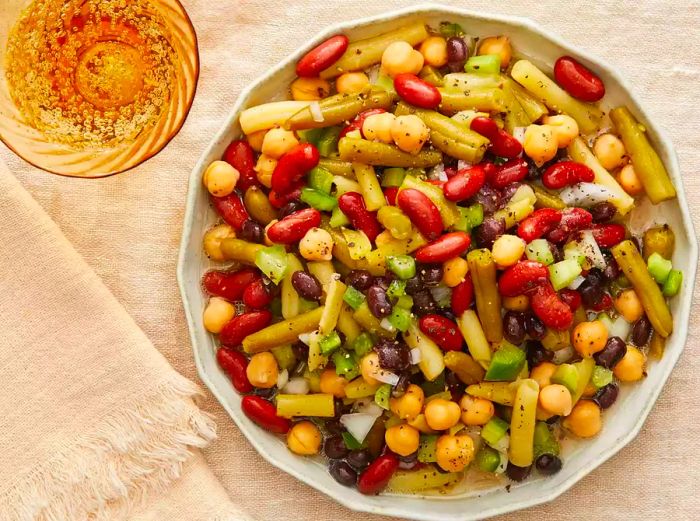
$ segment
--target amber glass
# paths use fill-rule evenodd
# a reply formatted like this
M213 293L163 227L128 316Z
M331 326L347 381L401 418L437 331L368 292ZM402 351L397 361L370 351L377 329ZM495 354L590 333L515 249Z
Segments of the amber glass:
M79 177L102 177L126 171L155 155L177 134L187 117L196 89L199 71L199 59L195 32L183 7L177 0L0 0L0 139L19 156L37 167L56 174Z

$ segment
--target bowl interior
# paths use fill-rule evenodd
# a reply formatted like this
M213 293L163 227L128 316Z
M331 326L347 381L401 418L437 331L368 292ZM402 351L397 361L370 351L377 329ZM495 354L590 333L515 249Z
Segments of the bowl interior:
M435 520L457 520L478 519L552 500L615 453L636 435L684 346L697 256L697 248L684 197L676 158L669 142L651 122L622 81L612 69L541 30L526 20L477 14L455 9L427 6L419 7L329 28L250 86L239 98L229 119L203 156L191 177L187 213L178 273L200 375L256 449L273 464L332 497L349 508L416 519ZM297 457L290 453L282 440L259 429L244 416L240 408L240 398L216 363L214 338L204 330L201 318L206 301L199 284L201 273L213 266L200 247L202 235L217 220L200 180L202 172L211 161L220 158L228 143L239 136L238 115L242 109L286 96L286 88L295 76L294 63L304 52L332 34L342 32L354 40L377 34L418 18L435 27L444 19L460 23L469 35L482 37L497 34L506 34L512 39L514 50L550 70L554 61L563 54L570 54L599 73L607 88L606 103L611 106L626 104L649 129L651 138L679 190L679 199L656 207L644 204L635 218L645 222L668 222L676 232L677 244L673 262L686 276L680 296L672 300L671 306L677 330L669 340L664 358L660 362L650 363L646 380L635 385L623 386L618 402L605 414L603 431L595 439L566 442L563 471L548 479L536 477L521 484L512 484L508 493L504 490L505 483L489 481L467 482L448 495L402 496L383 495L370 498L338 484L330 477L323 462Z

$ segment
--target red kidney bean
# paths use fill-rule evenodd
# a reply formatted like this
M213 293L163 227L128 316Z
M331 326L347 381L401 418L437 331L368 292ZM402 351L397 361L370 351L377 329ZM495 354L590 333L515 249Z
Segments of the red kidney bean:
M509 185L523 180L528 175L529 169L529 165L525 159L513 159L497 167L495 171L489 178L489 182L494 188L502 190Z
M259 185L255 169L256 164L254 151L248 142L244 140L234 140L227 148L223 156L224 160L238 170L240 177L237 183L236 187L242 191L247 190L250 186Z
M491 249L496 239L505 233L505 221L502 219L498 219L491 217L486 217L482 223L482 224L477 227L474 232L474 237L478 246Z
M387 111L381 108L372 108L364 111L360 113L344 128L342 130L339 135L339 139L345 136L349 132L356 130L360 131L363 137L362 129L364 122L366 118L372 115L384 113Z
M250 393L254 388L248 379L246 371L248 363L247 358L241 353L232 349L221 347L217 352L217 360L220 366L230 378L235 389L241 394Z
M596 102L603 98L605 94L605 87L602 81L596 74L573 58L568 56L563 56L556 61L554 67L554 76L557 83L572 96L583 101L590 102Z
M250 309L264 309L270 304L273 299L273 296L261 278L250 283L245 289L242 296L243 303Z
M517 232L518 236L528 243L543 236L551 231L554 227L558 225L561 220L561 212L557 210L549 208L543 208L534 211L531 215L522 220L519 225Z
M562 301L549 282L536 288L530 299L531 307L536 316L548 327L562 331L568 329L573 322L573 313L570 307L566 303Z
M613 301L611 296L606 292L599 301L594 304L591 308L592 310L597 312L601 312L609 310L613 307Z
M415 257L418 262L425 263L441 263L453 258L461 255L467 251L471 243L471 239L470 235L464 232L459 231L445 234L428 244L422 247L416 252Z
M293 272L291 279L292 285L302 298L312 301L320 301L322 296L322 286L315 276L307 272L300 270Z
M409 188L399 192L397 199L398 205L411 221L415 225L429 242L438 238L442 232L443 228L443 223L437 206L423 193L416 189Z
M467 274L464 281L453 288L451 298L451 308L455 316L461 316L464 312L470 308L474 298L474 288L470 273Z
M422 317L419 321L419 326L422 332L432 339L439 347L445 351L461 351L463 340L460 331L455 323L447 318L440 315L430 314Z
M262 329L269 325L272 319L272 314L267 310L261 310L257 311L253 311L238 315L231 319L221 330L219 337L221 344L228 347L236 347L240 345L245 337Z
M280 195L284 195L294 190L299 182L307 172L317 166L320 159L320 155L317 148L313 145L309 143L301 143L296 145L280 158L273 172L271 179L271 188Z
M560 290L560 296L561 300L565 302L569 306L571 310L575 312L582 304L582 299L580 294L576 290L566 289Z
M549 281L549 270L544 264L534 261L528 260L520 261L503 272L498 284L500 293L504 296L509 297L513 297L528 293Z
M481 116L473 119L470 124L471 129L490 140L489 149L494 155L511 159L517 158L522 153L522 144L514 137L504 130L499 128L494 120L490 118Z
M277 209L281 209L291 202L295 202L299 200L301 194L301 190L304 185L304 181L299 181L289 193L282 195L273 190L269 190L268 198L272 206ZM301 207L306 206L302 204Z
M463 39L455 36L454 36L447 39L447 44L448 66L451 72L464 72L464 66L468 56L468 49L466 44Z
M202 281L203 286L207 293L211 295L218 296L230 301L237 301L241 299L245 289L251 283L262 278L257 270L253 268L244 268L235 272L216 270L209 271L204 274Z
M434 109L438 107L441 102L441 95L437 88L431 84L423 80L414 74L406 73L395 75L394 82L394 86L398 95L409 104L426 109Z
M292 244L300 241L309 230L320 225L321 221L321 215L319 211L313 208L308 208L290 214L271 226L267 231L268 238L275 243L288 244Z
M486 175L484 166L480 165L475 165L460 170L445 183L443 189L445 197L450 201L459 202L473 197L483 186L486 180Z
M373 495L378 493L385 488L390 479L399 467L399 459L395 454L388 452L376 459L363 471L359 477L357 484L357 488L362 494Z
M542 177L542 182L546 188L553 189L559 189L582 182L592 182L595 177L594 172L586 165L572 161L560 161L548 167Z
M235 192L223 197L211 197L212 202L216 210L226 223L233 227L237 231L241 230L246 220L250 219L249 215L239 195Z
M596 224L592 229L593 237L601 248L610 248L618 244L624 240L626 233L624 226L617 224Z
M377 236L381 231L381 227L377 219L375 212L371 212L367 209L362 195L356 192L347 192L338 198L338 205L340 209L348 218L354 228L365 233L370 241L374 241Z
M349 39L344 35L337 35L328 39L312 49L301 58L297 64L296 69L297 75L301 77L316 77L323 71L335 63L345 52L349 44Z
M241 408L248 418L265 430L279 434L284 434L288 432L291 427L291 423L289 419L283 418L277 415L275 405L269 401L258 396L251 395L243 397L241 404Z
M556 244L562 243L573 233L589 227L592 223L592 217L591 213L584 209L580 208L568 208L561 211L561 219L557 227L548 233L547 239Z
M398 193L399 187L388 187L383 189L384 196L388 204L392 206L396 206L396 200Z

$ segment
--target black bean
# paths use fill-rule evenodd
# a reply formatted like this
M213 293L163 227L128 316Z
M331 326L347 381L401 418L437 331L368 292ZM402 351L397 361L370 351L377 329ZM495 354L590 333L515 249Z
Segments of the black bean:
M605 293L604 281L603 276L600 271L595 269L590 271L585 280L579 287L578 290L581 296L585 308L590 309L599 304Z
M304 361L308 359L308 352L309 350L307 345L300 341L293 343L292 345L292 349L294 353L295 357L297 361Z
M594 223L604 223L610 221L615 216L616 212L616 207L611 203L607 201L603 201L589 208L589 211L592 215Z
M340 435L345 431L345 427L341 424L339 420L333 419L329 419L324 422L324 428L329 434L334 435Z
M604 349L594 354L594 359L597 364L609 369L611 369L623 358L627 351L627 347L625 343L621 338L615 336L609 338L606 343Z
M548 475L552 475L558 473L562 467L562 463L561 459L554 455L548 454L543 454L537 458L536 463L536 467L541 474Z
M605 386L597 391L593 398L594 401L598 404L601 409L606 409L614 404L618 396L619 392L619 388L617 384L613 382Z
M418 274L423 285L429 287L433 287L439 285L442 279L443 275L443 269L441 264L426 264L428 265L423 265L418 268Z
M385 290L381 287L377 285L372 285L367 292L367 303L372 314L376 317L381 319L391 314L392 310L392 305Z
M451 72L463 72L465 63L468 57L468 49L466 44L462 38L454 36L447 39L447 47L448 67Z
M631 342L638 347L642 347L648 344L652 331L652 326L645 314L640 319L636 321L632 328L631 335Z
M392 280L393 280L391 277L387 276L378 276L373 278L373 285L376 285L387 291Z
M606 257L606 266L602 273L603 276L606 280L610 281L614 280L620 275L621 271L617 263L611 255Z
M366 449L357 449L359 450L354 450L349 453L346 459L347 463L357 470L363 469L365 467L369 464L372 458L370 452Z
M399 468L406 470L410 470L414 468L418 463L417 452L412 453L406 456L398 456L399 462Z
M527 313L527 318L525 324L526 330L531 339L539 341L543 339L546 334L546 327L542 321L533 313Z
M489 217L490 218L485 218L481 225L476 228L474 237L478 245L484 248L491 248L496 239L505 233L505 224L503 220Z
M510 184L504 188L502 192L501 205L505 206L515 193L522 185L522 183L516 182Z
M414 301L412 309L419 317L427 314L435 313L438 307L432 295L428 289L424 289L413 294L413 301Z
M419 276L417 275L406 281L406 285L405 290L408 295L412 295L423 290L423 284Z
M248 219L243 223L240 235L243 240L255 243L262 243L264 239L264 230L262 226L252 219Z
M465 386L463 383L453 371L446 370L445 375L445 382L448 391L452 394L453 400L458 402L461 397L464 393Z
M544 348L539 341L529 340L526 344L526 355L529 368L534 368L542 363L553 359L554 353Z
M520 482L527 478L531 471L532 466L522 467L516 466L509 462L506 469L506 474L511 480Z
M450 309L446 308L440 308L439 313L440 315L453 321L456 322L457 318L455 315Z
M508 310L503 317L503 334L506 340L515 345L519 345L522 344L525 338L526 330L526 322L524 314L519 312Z
M323 450L325 455L330 459L342 459L348 455L349 451L342 436L336 436L327 437L324 443Z
M299 200L294 200L289 202L283 206L278 211L278 217L280 220L294 212L298 211L307 207L306 204Z
M368 270L351 270L348 274L346 280L348 285L352 286L356 289L363 291L367 290L371 286L373 282L373 277Z
M394 372L404 371L410 367L410 351L407 345L402 342L386 339L382 339L374 346L374 350L378 355L380 368Z
M399 376L399 380L396 385L392 389L391 394L393 398L398 398L404 395L410 382L410 373L404 372Z
M329 474L339 483L345 486L352 487L356 485L358 474L346 461L332 461L329 465Z
M298 270L292 274L291 281L294 288L301 297L310 301L320 301L322 294L322 286L316 277L310 273L300 270Z
M272 398L276 391L276 387L271 387L273 388L255 388L254 390L254 394L263 398Z

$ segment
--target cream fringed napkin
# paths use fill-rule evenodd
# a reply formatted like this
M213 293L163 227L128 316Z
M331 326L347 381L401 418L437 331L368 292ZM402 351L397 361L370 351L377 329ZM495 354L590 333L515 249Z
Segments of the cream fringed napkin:
M233 506L197 451L215 437L214 422L193 403L198 387L174 371L34 200L0 162L0 521L77 521L91 519L188 520L236 520L244 518Z

